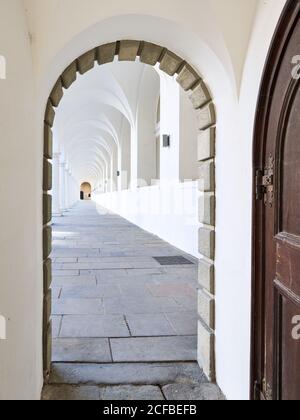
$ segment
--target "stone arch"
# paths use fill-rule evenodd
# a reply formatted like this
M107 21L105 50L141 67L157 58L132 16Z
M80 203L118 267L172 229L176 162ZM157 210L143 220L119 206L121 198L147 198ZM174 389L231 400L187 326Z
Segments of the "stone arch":
M51 211L52 196L48 193L52 188L52 129L55 117L55 110L58 106L64 94L64 89L68 89L77 79L77 73L84 74L94 68L96 62L100 65L113 62L117 55L120 61L135 61L138 57L142 63L154 66L158 64L161 70L171 77L175 76L178 83L189 95L197 116L199 133L198 138L199 188L201 194L199 205L199 220L202 226L199 230L199 251L203 258L199 263L199 289L198 356L199 363L210 380L215 381L215 282L214 269L215 247L215 165L216 111L210 92L203 79L193 67L182 58L165 48L149 42L130 40L123 40L99 46L87 52L71 63L59 77L54 86L47 101L44 120L43 201L43 224L44 291L43 324L43 346L44 376L46 381L49 376L51 365L52 328L51 323L51 261L50 257L52 233L50 224L52 216Z

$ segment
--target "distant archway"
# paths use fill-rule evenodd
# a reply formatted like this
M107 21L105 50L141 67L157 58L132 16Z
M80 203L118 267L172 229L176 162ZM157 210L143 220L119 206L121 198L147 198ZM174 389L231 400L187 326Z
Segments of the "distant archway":
M201 225L199 232L199 251L203 258L199 263L199 315L198 332L199 338L198 359L205 373L210 380L215 380L215 277L214 270L215 248L215 164L216 110L209 90L203 79L194 68L183 59L162 46L143 41L127 40L122 40L97 47L87 52L72 62L59 77L52 90L47 102L44 120L44 175L43 180L44 202L43 218L44 224L43 237L44 283L43 351L44 361L44 376L46 380L49 376L51 364L52 328L51 321L51 261L49 257L51 253L52 233L50 224L52 216L51 211L51 197L48 193L52 188L52 129L55 117L55 110L58 106L64 94L64 89L68 89L77 79L77 73L84 74L94 68L96 62L100 65L113 62L116 56L121 61L129 61L133 62L138 58L142 63L154 66L159 65L161 71L176 79L184 91L188 92L197 116L197 123L199 131L198 146L198 156L194 158L199 162L199 190L201 194L199 201L199 221Z
M80 199L83 200L91 200L91 196L92 190L91 184L87 182L85 182L81 184L80 191Z

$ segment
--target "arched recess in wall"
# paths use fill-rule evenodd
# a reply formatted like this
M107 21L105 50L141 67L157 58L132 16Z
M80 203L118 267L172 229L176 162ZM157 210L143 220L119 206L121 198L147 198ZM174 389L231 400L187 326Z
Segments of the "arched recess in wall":
M52 129L55 117L55 110L58 106L64 94L64 89L68 89L76 80L78 72L82 75L94 68L96 62L100 65L113 62L117 55L120 61L135 61L138 57L142 63L154 66L158 64L161 70L171 77L176 76L176 80L184 90L188 92L197 116L197 122L199 131L198 140L198 154L196 158L199 163L199 189L201 193L199 207L199 220L202 225L199 231L199 251L203 258L199 263L199 280L200 288L199 292L198 355L199 363L210 380L215 380L215 301L214 297L215 291L214 266L215 248L215 163L216 112L209 90L203 79L194 68L181 58L164 47L144 41L122 40L97 47L87 52L71 63L59 77L48 99L44 119L44 154L43 177L43 224L44 292L43 321L43 349L44 377L46 381L49 376L51 365L52 335L51 316L51 261L49 257L51 253L52 233L50 224L52 216L52 197L48 193L52 188Z
M91 184L88 182L83 182L80 187L80 196L81 200L89 200L91 199L92 189Z

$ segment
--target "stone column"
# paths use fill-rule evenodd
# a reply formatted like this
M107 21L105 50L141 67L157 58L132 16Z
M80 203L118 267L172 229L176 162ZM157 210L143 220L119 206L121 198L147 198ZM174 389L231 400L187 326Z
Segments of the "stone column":
M66 210L66 179L65 181L66 175L66 163L64 162L60 162L59 168L60 168L59 174L60 178L60 204L61 210L62 212Z
M53 160L53 178L52 199L52 212L54 217L56 217L61 216L62 212L61 213L60 190L60 165L61 153L54 153Z
M71 207L76 203L78 195L77 197L76 193L76 182L72 174L71 170L69 170L68 173L68 207Z
M69 203L69 171L68 166L66 163L65 170L65 206L66 210L68 210L70 206Z
M73 186L73 202L74 204L78 202L80 197L80 193L79 189L77 185L77 183L74 177L72 178Z

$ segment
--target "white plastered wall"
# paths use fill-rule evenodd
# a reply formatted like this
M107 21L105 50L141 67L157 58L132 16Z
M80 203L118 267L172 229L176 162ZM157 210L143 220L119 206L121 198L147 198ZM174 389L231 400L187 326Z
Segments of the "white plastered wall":
M196 157L198 153L198 134L196 114L194 111L193 106L188 96L188 94L181 89L180 92L180 124L179 128L180 132L179 147L179 178L182 182L186 181L197 180L199 167Z
M39 397L42 380L42 266L42 142L35 131L35 94L29 41L24 10L20 1L16 0L0 1L0 54L6 58L6 79L0 81L0 190L1 196L0 219L0 314L6 318L7 340L0 340L0 400L25 399L34 399Z
M155 133L156 121L156 106L159 93L159 88L160 84L159 77L153 68L146 65L140 82L139 95L137 106L137 127L138 149L138 173L139 185L150 185L156 176L156 137Z

